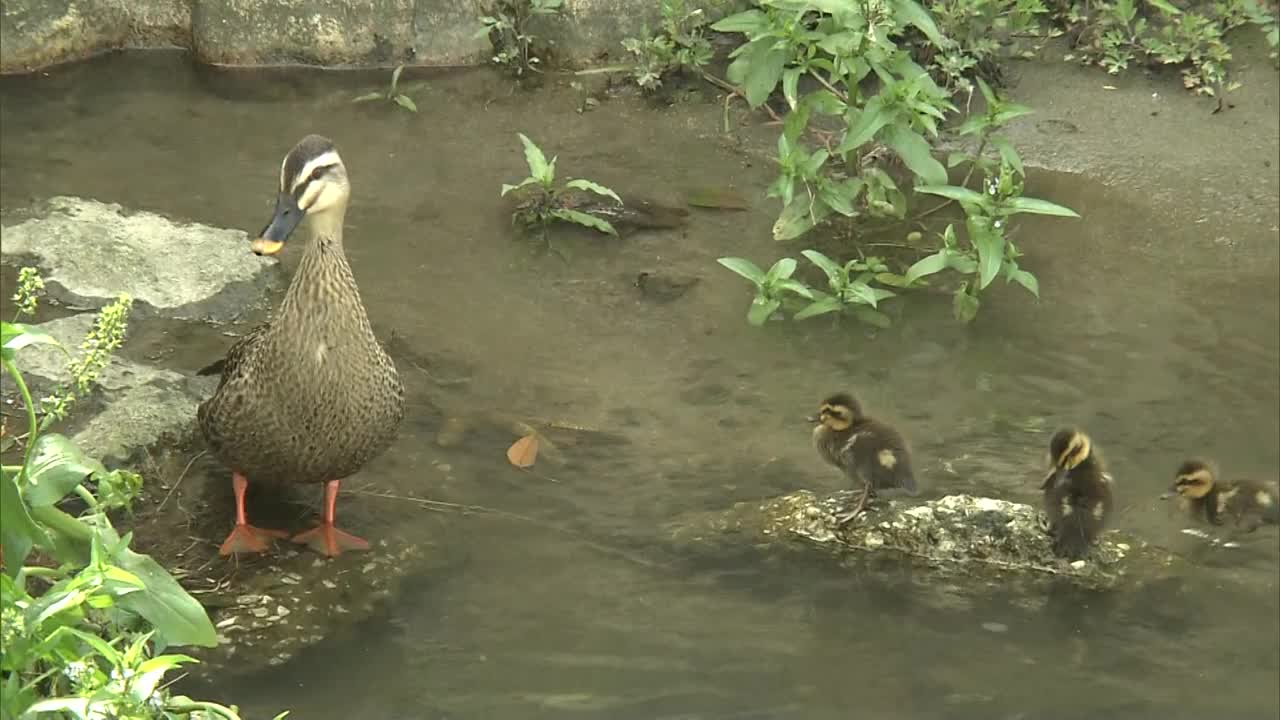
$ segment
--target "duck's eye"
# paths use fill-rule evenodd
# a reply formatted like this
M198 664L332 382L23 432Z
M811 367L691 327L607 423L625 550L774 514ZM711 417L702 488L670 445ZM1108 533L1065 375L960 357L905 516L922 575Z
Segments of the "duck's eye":
M327 168L323 167L318 167L312 172L310 180L314 181L318 180L324 175Z

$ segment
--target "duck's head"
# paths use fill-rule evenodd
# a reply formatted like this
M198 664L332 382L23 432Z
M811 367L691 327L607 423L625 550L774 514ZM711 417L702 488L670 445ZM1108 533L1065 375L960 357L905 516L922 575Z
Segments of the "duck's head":
M319 135L307 135L284 158L281 168L279 193L271 220L250 246L257 255L273 255L282 249L286 240L305 217L322 218L337 216L339 223L348 201L350 189L345 167L332 141Z
M826 398L821 404L817 415L806 418L810 422L815 422L837 432L847 430L854 422L863 416L860 404L853 396L847 393L837 393Z
M1050 474L1041 487L1047 488L1058 485L1064 481L1067 474L1088 459L1092 451L1091 442L1088 436L1081 431L1073 428L1065 428L1057 431L1050 440L1049 452Z
M1205 497L1215 485L1215 472L1210 464L1201 460L1189 460L1182 463L1175 474L1175 482L1161 497L1165 499L1176 495L1193 500Z

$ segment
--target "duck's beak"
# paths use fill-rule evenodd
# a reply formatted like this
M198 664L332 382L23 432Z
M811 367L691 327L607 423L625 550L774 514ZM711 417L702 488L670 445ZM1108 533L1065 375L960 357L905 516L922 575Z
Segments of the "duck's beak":
M1068 469L1061 466L1055 466L1049 473L1040 486L1042 490L1047 490L1058 487L1065 479Z
M1165 500L1169 499L1173 497L1177 494L1177 488L1176 484L1169 487L1164 493L1160 495L1160 500Z
M270 221L257 238L252 241L251 248L254 253L260 255L274 255L282 249L285 242L303 218L304 213L298 206L296 201L289 193L281 192L278 196L276 206Z
M819 422L819 418L816 416L806 416L805 418L806 422L811 423L815 423Z

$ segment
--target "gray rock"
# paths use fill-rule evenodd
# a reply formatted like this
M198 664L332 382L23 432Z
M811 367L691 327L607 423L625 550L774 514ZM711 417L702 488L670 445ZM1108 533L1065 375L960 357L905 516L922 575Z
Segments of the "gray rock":
M32 71L54 64L85 58L110 49L130 47L190 47L191 0L6 0L0 7L0 73Z
M1086 560L1068 562L1055 556L1037 510L1026 504L958 494L920 503L880 500L854 521L842 525L839 518L852 501L849 491L822 498L804 490L767 500L739 503L724 511L688 515L671 524L672 538L685 548L723 538L746 537L749 542L793 543L798 541L834 552L857 552L872 556L895 555L923 565L937 575L977 587L1010 573L1027 577L1064 577L1086 587L1111 587L1126 582L1146 582L1168 571L1176 559L1157 548L1115 531L1105 534Z
M250 303L261 301L280 278L277 259L257 257L249 251L246 233L191 223L178 223L149 212L126 212L121 206L61 195L48 200L43 206L23 213L28 218L4 228L3 257L17 264L22 256L35 258L42 270L48 294L58 302L77 308L101 308L126 291L134 298L134 316L156 315L176 319L227 321L243 313L247 297Z
M72 414L73 440L90 455L109 463L125 462L140 449L153 446L163 439L184 440L195 430L194 417L199 401L212 392L217 378L189 378L181 373L130 362L116 355L98 377L94 390L101 393L101 410L89 415ZM54 346L34 345L20 350L19 364L36 398L52 393L69 379L66 369L69 358ZM83 313L34 326L59 340L73 356L95 321L95 313Z
M489 0L161 0L6 0L0 8L0 73L27 72L113 49L131 47L181 47L190 50L200 62L240 67L298 63L331 66L390 66L400 63L426 66L487 65L494 51L486 37L477 37L480 16L488 13ZM558 59L577 64L597 62L603 54L622 57L621 40L659 26L659 4L650 0L565 0L562 15L536 19L529 28L538 39L554 41ZM704 7L715 18L733 6L726 0L695 0L689 5Z

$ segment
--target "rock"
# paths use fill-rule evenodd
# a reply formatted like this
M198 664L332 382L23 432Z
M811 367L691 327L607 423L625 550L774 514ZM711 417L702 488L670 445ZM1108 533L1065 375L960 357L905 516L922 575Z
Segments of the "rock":
M0 7L0 73L28 72L51 65L85 58L107 50L129 47L191 47L191 0L48 0L6 0Z
M1040 513L1029 505L991 498L955 495L917 504L880 500L854 521L844 525L837 519L852 502L852 493L846 492L823 498L804 490L764 501L738 503L726 511L689 515L671 524L672 538L683 546L708 543L718 535L740 543L734 536L747 536L747 541L799 541L836 552L858 551L872 556L895 555L928 568L931 573L980 584L996 575L1021 574L1026 576L1063 577L1085 587L1112 587L1124 581L1159 577L1175 560L1171 555L1116 531L1107 533L1083 561L1069 562L1053 555L1049 536L1042 530Z
M73 441L92 456L109 463L126 461L140 449L153 446L162 439L185 440L195 429L193 420L198 402L213 391L217 378L192 378L177 372L130 362L116 354L94 384L102 399L98 411L85 415L72 411ZM19 357L20 367L36 398L48 394L69 380L66 370L67 358L57 348L47 345L34 345L23 349ZM74 355L85 336L93 326L95 313L83 313L34 326L56 338Z
M200 62L220 65L255 66L302 63L329 66L392 66L399 63L428 66L487 65L494 51L488 39L478 35L480 16L488 13L489 0L461 3L450 0L121 0L6 0L0 11L0 73L25 72L119 48L181 47L190 50ZM565 0L562 14L535 18L529 29L538 39L555 42L555 58L573 64L595 63L607 56L622 58L621 40L659 26L659 7L649 0ZM717 18L732 6L725 0L696 0L689 5L702 7Z
M15 264L23 262L18 256L33 257L42 270L49 296L73 308L100 308L127 291L134 299L134 318L155 315L177 319L227 321L240 315L249 303L262 300L268 290L279 282L278 259L258 257L249 251L245 232L191 223L178 223L149 212L126 212L121 206L61 195L48 200L43 206L22 212L26 218L4 228L3 256Z

